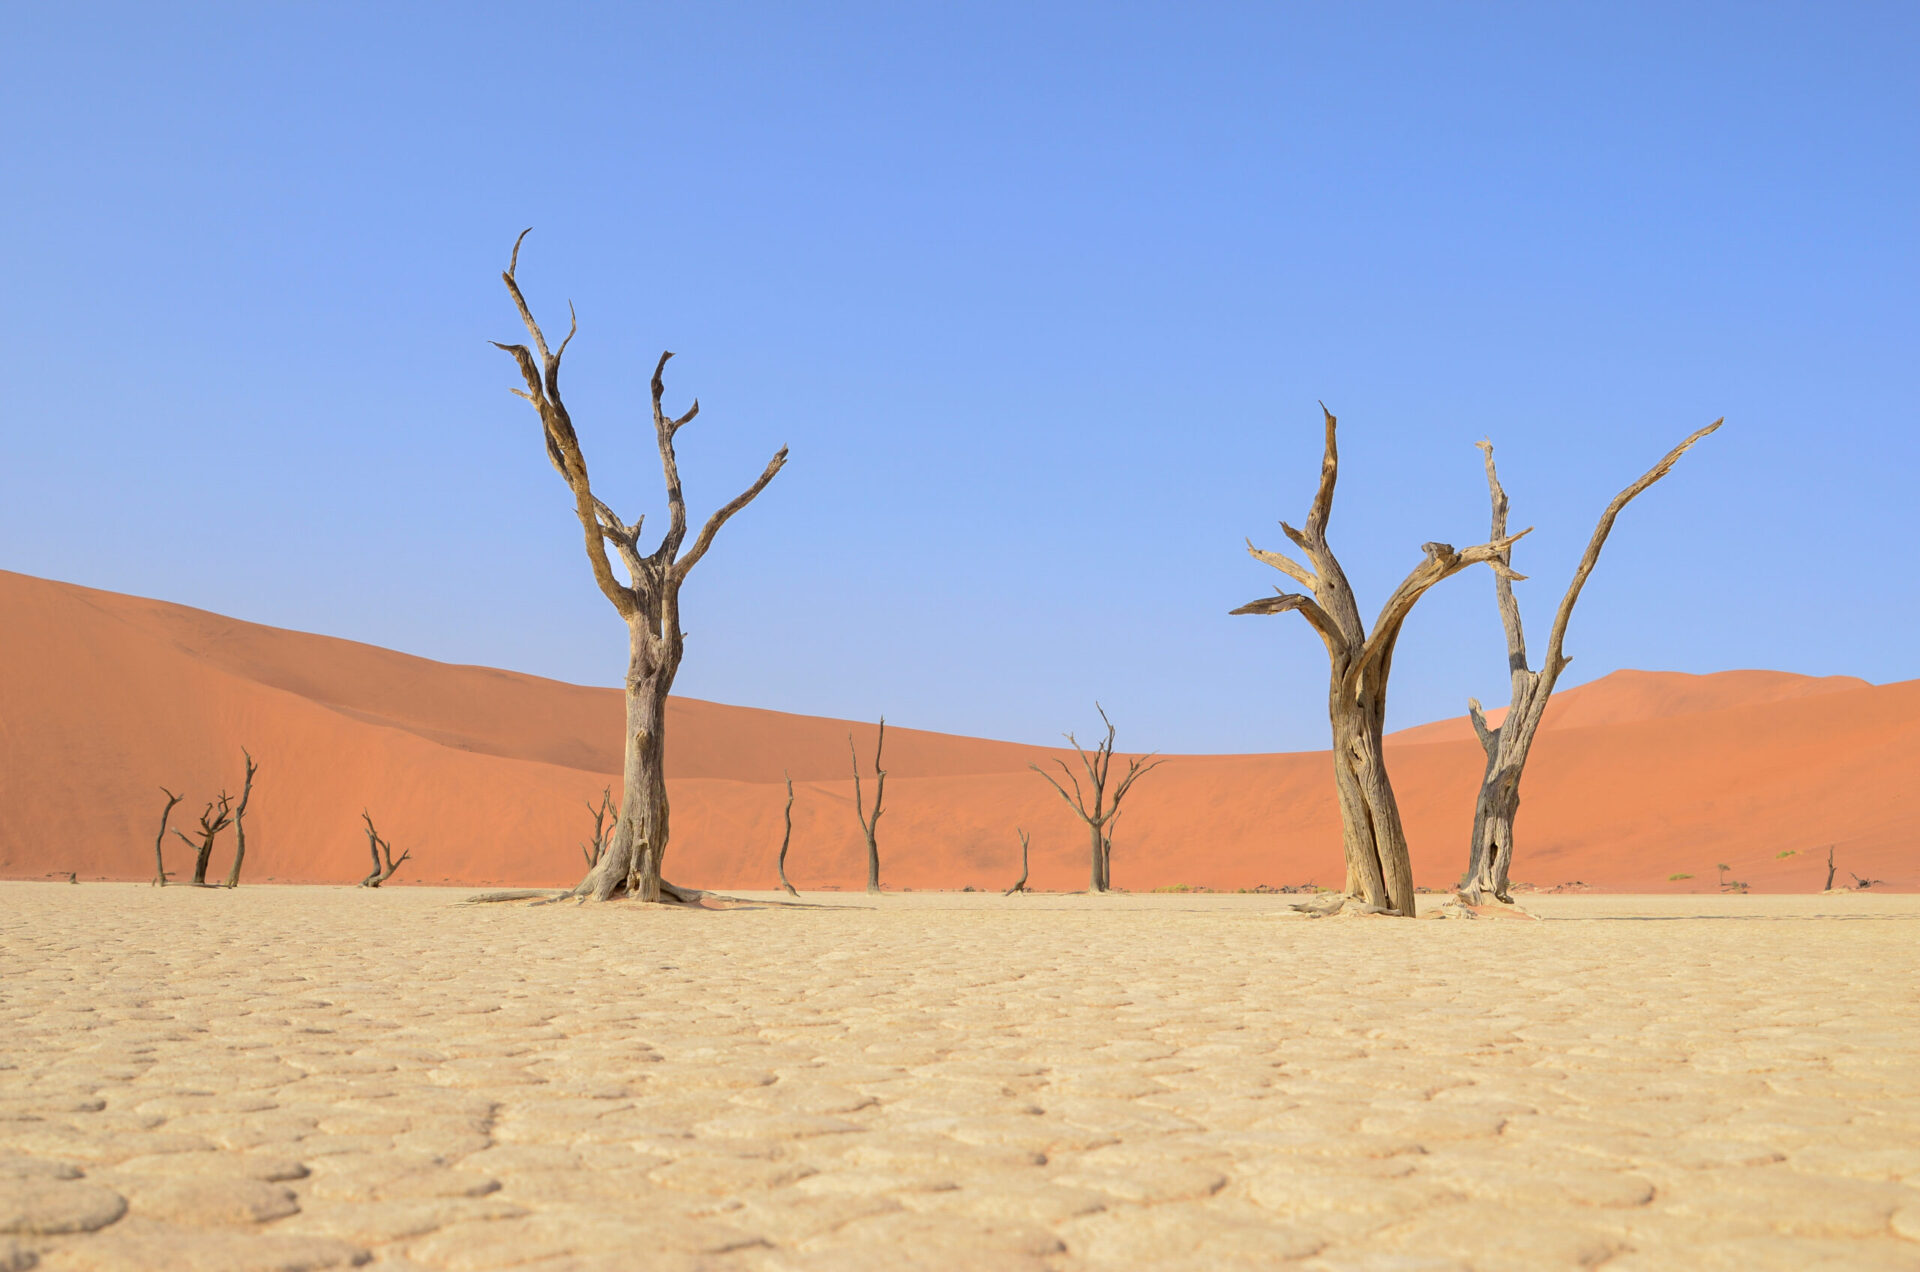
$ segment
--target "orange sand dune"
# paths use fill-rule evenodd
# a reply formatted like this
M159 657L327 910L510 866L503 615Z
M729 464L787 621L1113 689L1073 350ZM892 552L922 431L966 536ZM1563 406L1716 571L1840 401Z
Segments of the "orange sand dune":
M371 808L384 834L414 854L396 882L570 884L581 875L586 802L618 773L620 695L496 670L444 665L352 642L267 628L182 607L0 572L0 877L150 878L161 784L187 792L174 824L238 781L243 743L263 765L249 817L248 881L355 881L368 865L359 812ZM1567 692L1556 704L1528 772L1517 879L1638 890L1711 888L1719 861L1758 890L1811 891L1825 883L1825 846L1835 844L1843 884L1852 870L1906 889L1920 885L1919 821L1920 681L1878 687L1844 677L1624 672ZM846 772L849 728L870 748L873 726L675 699L669 749L675 832L668 874L692 885L741 888L770 886L788 770L797 787L789 872L802 889L861 886L865 865ZM1117 834L1114 877L1123 888L1340 882L1339 830L1326 754L1174 757L1138 786ZM1085 882L1085 834L1054 793L1025 767L1061 751L892 727L888 735L888 807L881 824L884 882L917 889L1006 886L1018 872L1017 826L1032 833L1035 886L1075 888ZM1462 720L1397 733L1388 747L1421 885L1444 888L1460 871L1482 756ZM190 867L188 847L171 840L169 870ZM213 874L224 876L231 833L217 850Z

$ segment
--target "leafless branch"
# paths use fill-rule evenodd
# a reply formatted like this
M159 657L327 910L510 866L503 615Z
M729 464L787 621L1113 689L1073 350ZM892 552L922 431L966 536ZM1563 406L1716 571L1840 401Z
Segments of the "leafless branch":
M164 787L160 787L167 797L155 842L156 866L156 874L153 885L165 887L168 873L164 868L163 851L164 840L168 830L168 821L172 809L183 797Z
M363 810L373 867L371 873L358 884L362 887L377 888L383 885L410 856L410 850L404 850L398 859L394 858L391 843L378 835L370 812Z

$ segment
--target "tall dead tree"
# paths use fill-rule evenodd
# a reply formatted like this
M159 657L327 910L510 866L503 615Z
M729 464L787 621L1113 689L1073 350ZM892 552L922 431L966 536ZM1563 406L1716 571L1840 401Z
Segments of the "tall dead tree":
M1475 905L1490 899L1510 903L1509 874L1514 847L1513 827L1519 805L1522 773L1557 679L1571 660L1561 648L1572 611L1620 512L1627 504L1667 474L1683 454L1722 424L1719 419L1688 436L1635 482L1620 492L1604 510L1556 613L1541 669L1531 671L1519 607L1512 588L1511 568L1495 568L1495 590L1506 639L1511 682L1510 704L1501 725L1490 728L1480 702L1469 699L1469 718L1488 758L1476 804L1468 866L1458 887L1463 900ZM1475 443L1482 450L1492 509L1491 538L1497 541L1505 536L1509 502L1497 475L1491 441ZM1510 567L1510 551L1502 551L1498 567Z
M785 774L787 796L784 811L784 829L782 842L777 861L779 881L783 890L790 895L798 897L799 893L789 881L785 869L785 863L790 843L792 824L792 809L794 801L793 785L790 774Z
M252 782L259 768L249 753L243 746L245 770L243 793L234 809L233 821L236 839L235 853L225 885L230 889L236 887L242 869L246 848L244 825L244 817L250 797Z
M1411 917L1416 913L1409 849L1384 761L1382 744L1389 672L1397 639L1416 602L1435 584L1481 561L1507 572L1506 552L1519 533L1456 552L1450 544L1432 542L1422 545L1424 556L1389 597L1369 634L1363 624L1353 591L1326 538L1337 475L1336 418L1322 406L1325 432L1322 474L1303 530L1281 521L1282 532L1307 555L1310 565L1248 543L1249 553L1304 586L1311 595L1282 592L1232 610L1233 614L1276 614L1297 611L1323 640L1330 659L1329 706L1335 776L1342 817L1347 876L1342 904Z
M1111 825L1121 812L1121 801L1136 779L1160 764L1153 754L1130 758L1128 771L1113 788L1109 801L1108 790L1116 729L1098 702L1095 706L1106 726L1106 735L1090 758L1071 731L1064 735L1076 750L1089 780L1088 789L1083 790L1071 768L1062 760L1055 759L1072 786L1072 793L1035 762L1028 766L1047 780L1088 827L1090 836L1090 892L1101 893L1110 889Z
M372 872L357 885L361 887L377 888L384 884L410 856L410 850L404 850L398 859L393 858L391 842L379 836L369 811L362 810L372 858Z
M680 624L679 591L690 571L707 552L720 528L763 490L785 463L788 451L782 446L753 485L712 514L684 555L680 553L689 526L674 446L675 434L698 416L698 401L677 418L663 410L663 372L672 352L662 352L651 379L653 425L666 488L670 524L657 547L644 555L639 546L642 519L625 523L593 492L585 459L558 386L561 359L578 326L570 311L570 330L557 349L551 351L515 279L522 231L502 278L539 356L523 345L495 343L519 365L527 388L513 391L533 405L540 417L547 458L569 487L595 582L629 629L629 664L625 679L626 725L621 808L610 844L574 892L601 901L620 893L645 901L688 901L699 894L664 883L661 872L670 837L664 757L667 698L683 656L685 635ZM616 577L606 549L611 542L629 576L625 584Z
M880 894L879 867L876 827L883 810L884 786L886 771L881 767L885 725L883 715L879 721L874 766L876 776L874 804L870 816L866 810L862 791L860 764L852 733L849 733L849 744L853 759L854 787L854 807L865 837L868 869L867 893Z
M168 798L163 810L155 845L156 861L156 874L153 884L163 887L166 885L167 873L164 867L163 850L171 810L183 798L164 787L160 787Z
M200 842L196 845L186 834L176 829L173 833L197 850L192 885L205 887L205 877L218 833L231 823L231 798L223 790L217 804L210 801L199 820Z

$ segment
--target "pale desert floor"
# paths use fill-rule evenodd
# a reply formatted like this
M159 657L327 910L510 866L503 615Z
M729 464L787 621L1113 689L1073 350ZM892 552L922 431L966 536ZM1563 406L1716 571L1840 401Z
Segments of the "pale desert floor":
M471 890L250 887L233 893L126 885L0 884L0 1269L303 1269L362 1264L385 1269L925 1268L1700 1269L1920 1268L1920 896L1530 897L1538 923L1299 919L1279 896L809 896L823 908L462 907Z

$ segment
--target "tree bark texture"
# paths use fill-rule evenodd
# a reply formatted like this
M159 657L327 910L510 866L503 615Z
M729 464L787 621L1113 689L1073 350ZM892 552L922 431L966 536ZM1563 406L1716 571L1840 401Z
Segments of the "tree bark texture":
M878 730L874 765L876 776L874 805L870 817L866 811L862 791L860 765L854 745L853 735L849 732L849 744L853 759L855 810L865 837L868 867L867 890L868 894L879 894L881 890L879 874L879 855L877 845L877 823L883 811L883 800L886 771L881 766L884 741L884 717L880 718Z
M1087 827L1090 839L1090 892L1102 893L1110 889L1111 828L1120 813L1122 799L1137 779L1160 765L1155 753L1131 758L1127 772L1114 786L1108 799L1116 729L1098 701L1095 706L1106 726L1106 734L1090 757L1071 731L1063 735L1075 749L1090 783L1084 790L1070 767L1062 760L1055 761L1072 787L1071 791L1036 763L1028 765L1049 783Z
M171 810L183 798L162 786L162 791L168 798L163 810L155 845L156 861L156 874L154 884L162 887L166 886L167 873L164 867L163 849Z
M1510 876L1523 770L1558 679L1571 660L1563 651L1564 637L1573 609L1617 518L1627 504L1667 474L1684 453L1723 423L1717 420L1690 435L1611 502L1601 516L1556 613L1542 667L1537 671L1530 669L1521 613L1513 591L1510 550L1502 551L1495 573L1496 596L1506 640L1510 675L1510 704L1501 725L1490 728L1480 702L1469 699L1469 717L1488 760L1476 800L1468 863L1457 890L1464 901L1478 905L1490 900L1511 904ZM1475 444L1482 450L1492 509L1491 538L1497 542L1505 536L1509 502L1497 474L1491 441Z
M573 318L567 337L551 351L516 281L518 250L527 232L523 231L502 277L534 346L494 343L515 359L527 388L512 390L538 411L547 459L567 484L595 582L628 627L630 655L625 681L626 727L622 803L610 842L574 892L601 901L620 894L647 901L687 901L699 894L667 884L661 875L670 837L665 771L665 705L684 652L678 592L689 572L707 552L720 528L761 492L786 462L787 448L781 447L752 486L712 514L683 556L681 551L689 527L674 444L675 434L699 415L699 401L677 418L663 410L665 364L674 354L662 352L651 379L653 426L666 490L669 525L656 549L644 554L638 545L643 518L624 523L593 491L587 465L558 384L561 359L578 326ZM612 544L629 576L624 583L616 576L606 545Z
M1443 579L1482 561L1506 571L1505 554L1518 534L1458 551L1446 543L1424 543L1424 556L1389 597L1369 634L1362 621L1352 588L1328 542L1327 531L1338 472L1336 418L1323 407L1325 438L1321 478L1303 530L1281 522L1282 531L1308 558L1307 564L1248 543L1249 553L1306 587L1307 594L1277 593L1231 611L1236 614L1300 613L1322 639L1331 661L1328 702L1336 786L1342 816L1347 900L1375 910L1411 917L1416 914L1410 853L1384 760L1383 741L1387 688L1393 653L1403 625L1421 596Z
M225 884L230 889L237 886L245 856L246 848L244 825L244 817L250 797L252 782L259 768L248 751L243 747L245 770L243 793L235 807L233 820L236 843L235 854Z

